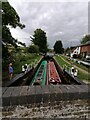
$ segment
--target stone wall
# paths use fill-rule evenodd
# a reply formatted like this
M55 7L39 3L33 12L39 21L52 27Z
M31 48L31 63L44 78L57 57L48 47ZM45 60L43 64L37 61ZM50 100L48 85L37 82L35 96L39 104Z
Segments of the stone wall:
M3 106L21 105L28 104L39 104L44 103L42 104L46 103L44 104L52 103L56 101L58 102L59 101L64 100L62 101L69 100L86 99L90 98L90 88L89 90L90 84L89 86L87 85L55 85L57 86L51 85L46 85L44 86L29 86L13 87L8 87L10 88L4 87L2 89L2 102Z

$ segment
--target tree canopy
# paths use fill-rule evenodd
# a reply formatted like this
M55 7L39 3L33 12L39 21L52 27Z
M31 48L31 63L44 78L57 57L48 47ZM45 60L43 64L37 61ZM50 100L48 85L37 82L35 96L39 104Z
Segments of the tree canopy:
M8 3L10 2L2 2L2 11L0 11L2 14L2 40L4 43L2 46L3 58L9 57L7 56L9 55L5 53L8 53L8 49L7 44L11 44L12 45L16 48L17 48L17 45L18 41L12 37L9 27L10 26L14 28L18 27L17 26L21 28L22 29L26 26L20 23L20 19L17 13L13 7ZM25 46L25 43L19 42L19 44L21 44Z
M9 25L13 27L14 28L18 27L17 26L21 28L22 29L26 26L20 23L20 19L17 13L13 7L8 3L10 2L3 2L2 5L2 25Z
M81 44L85 44L86 42L90 41L90 34L89 34L87 36L86 34L83 38L82 37Z
M36 45L38 45L39 49L39 51L43 53L47 52L47 40L46 33L41 29L36 29L34 32L34 34L32 38L31 38L33 43Z
M38 53L39 51L39 47L36 45L30 45L28 49L28 52L33 53Z
M61 41L59 40L60 41L56 41L54 45L54 49L55 53L57 53L62 54L64 51L63 45Z

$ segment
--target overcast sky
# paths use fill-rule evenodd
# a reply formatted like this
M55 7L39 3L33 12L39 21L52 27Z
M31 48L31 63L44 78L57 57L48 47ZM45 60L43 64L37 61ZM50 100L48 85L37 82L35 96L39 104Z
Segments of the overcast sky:
M80 41L83 36L84 35L88 33L88 2L26 2L19 0L13 0L15 1L8 0L9 2L14 8L17 12L20 18L21 23L25 24L26 27L22 30L20 28L14 29L11 28L10 30L12 34L13 37L18 39L18 40L26 43L26 45L30 45L30 35L33 35L33 32L38 28L40 28L46 32L48 43L50 48L52 48L56 40L61 40L64 46L65 47L72 46L80 44Z

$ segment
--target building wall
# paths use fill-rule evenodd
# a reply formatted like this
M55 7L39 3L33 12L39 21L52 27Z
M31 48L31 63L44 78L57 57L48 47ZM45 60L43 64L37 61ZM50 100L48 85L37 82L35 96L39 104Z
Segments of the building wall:
M84 59L89 52L90 54L90 44L88 45L81 46L81 54L83 58L84 56Z
M85 45L87 46L81 46L81 53L84 52L88 52L86 53L90 52L90 45Z

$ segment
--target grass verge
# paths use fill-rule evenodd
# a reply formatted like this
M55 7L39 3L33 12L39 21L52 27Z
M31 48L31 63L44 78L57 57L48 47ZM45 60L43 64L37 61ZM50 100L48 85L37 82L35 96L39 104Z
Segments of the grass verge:
M67 66L67 70L70 70L72 63L72 61L68 60L67 59L67 58L60 56L57 55L53 58L55 58L61 67L66 66ZM89 76L89 75L83 72L78 69L78 79L84 81L82 80L86 81L90 81ZM83 69L82 66L81 68ZM73 64L74 66L74 63ZM76 65L76 64L75 63L75 65ZM79 67L80 67L80 66L79 65ZM85 69L84 68L84 70L85 70Z

